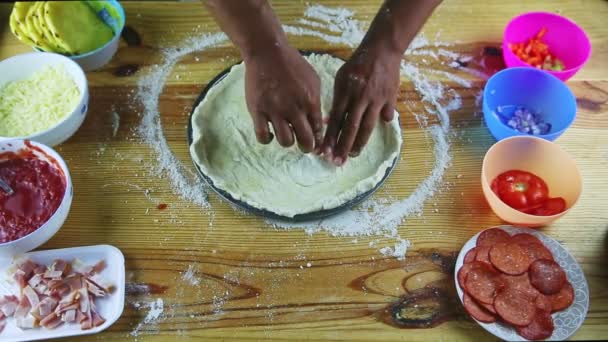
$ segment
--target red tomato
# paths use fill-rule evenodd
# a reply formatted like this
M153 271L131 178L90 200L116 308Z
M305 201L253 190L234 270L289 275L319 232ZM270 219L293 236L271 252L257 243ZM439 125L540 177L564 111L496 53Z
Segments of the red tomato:
M566 209L566 201L560 197L555 198L550 198L541 204L536 206L523 209L521 211L532 215L543 216L550 216L558 214L562 212Z
M529 172L518 170L511 170L501 174L493 180L491 188L503 202L516 209L520 209L527 208L541 204L548 198L548 188L545 182L539 177Z

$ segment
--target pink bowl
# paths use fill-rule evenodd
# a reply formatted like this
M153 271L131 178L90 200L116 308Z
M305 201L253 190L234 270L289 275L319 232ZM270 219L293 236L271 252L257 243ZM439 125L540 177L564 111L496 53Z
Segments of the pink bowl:
M547 27L547 31L542 40L549 45L551 52L558 58L564 62L565 68L563 71L555 71L545 70L563 81L565 81L572 77L587 61L591 54L591 44L588 37L581 27L569 19L552 13L540 12L529 12L520 15L512 19L508 24L505 29L503 41L503 57L507 67L519 67L524 66L533 67L520 59L509 49L508 44L513 43L525 42L536 35L543 27Z

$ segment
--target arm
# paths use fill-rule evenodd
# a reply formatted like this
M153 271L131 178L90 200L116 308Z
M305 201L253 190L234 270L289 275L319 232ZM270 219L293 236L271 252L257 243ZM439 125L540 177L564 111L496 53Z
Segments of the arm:
M376 16L363 40L348 62L343 65L336 76L332 109L322 148L322 152L332 158L335 164L342 165L349 156L356 157L368 141L380 116L385 121L392 121L399 88L399 69L402 57L408 46L434 9L442 1L438 0L386 0Z
M301 149L305 152L309 152L320 145L322 127L320 109L320 81L314 70L301 56L298 51L290 46L279 22L266 0L209 0L205 3L221 28L239 49L246 67L245 81L247 105L253 119L257 139L261 143L268 144L274 136L269 132L268 122L272 123L277 140L283 146L291 146L294 142L294 132Z

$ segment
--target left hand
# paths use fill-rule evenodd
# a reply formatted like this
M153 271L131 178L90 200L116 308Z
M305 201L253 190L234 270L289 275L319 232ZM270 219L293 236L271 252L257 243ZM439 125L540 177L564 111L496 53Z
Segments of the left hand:
M399 89L401 54L390 53L373 49L360 48L353 55L338 71L335 80L333 105L330 113L328 125L320 152L332 160L334 164L340 166L344 164L349 156L356 157L367 143L380 117L386 122L392 121Z

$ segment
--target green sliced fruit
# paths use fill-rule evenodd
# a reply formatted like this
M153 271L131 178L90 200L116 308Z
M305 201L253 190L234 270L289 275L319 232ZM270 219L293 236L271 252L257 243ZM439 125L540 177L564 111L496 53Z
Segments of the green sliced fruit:
M43 38L41 34L37 29L34 23L34 18L36 10L39 6L42 6L42 2L36 2L31 6L29 7L27 15L24 22L25 26L25 30L29 36L35 43L39 47L44 51L53 52L54 50L52 46L45 40Z
M10 17L9 21L11 30L16 37L25 43L31 46L36 46L35 42L29 35L25 28L25 20L27 16L28 10L35 4L32 2L16 2L13 7Z
M50 1L45 4L44 14L46 23L55 38L63 43L62 45L69 51L75 54L83 54L94 50L102 46L112 39L113 35L111 28L106 25L93 11L89 6L80 1L71 1L67 2L59 1Z
M17 20L15 15L11 14L9 22L10 22L10 28L12 33L21 41L26 44L31 46L35 46L35 43L31 40L29 36L22 31L21 25Z
M33 22L36 29L39 33L44 41L52 47L54 51L63 54L70 54L68 50L64 47L62 43L55 38L49 29L44 18L44 9L47 2L40 2L40 4L35 8L35 12L33 18Z

